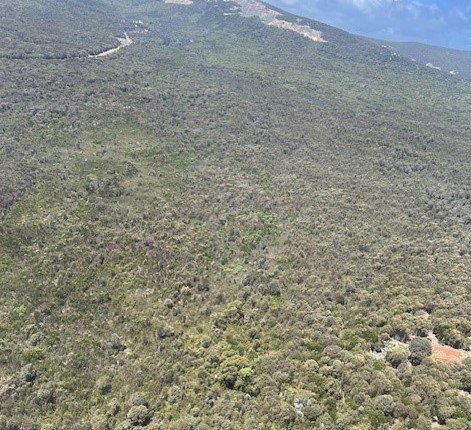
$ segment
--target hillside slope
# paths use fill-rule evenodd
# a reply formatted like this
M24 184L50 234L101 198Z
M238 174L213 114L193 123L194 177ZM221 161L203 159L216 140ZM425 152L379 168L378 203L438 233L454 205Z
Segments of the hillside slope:
M471 79L471 52L452 49L411 42L401 42L381 41L374 41L383 46L388 47L395 52L412 59L430 68L442 71L466 79Z
M379 46L326 25L278 11L276 19L320 32L323 41L314 41L285 24L269 25L268 18L243 12L241 3L195 0L189 5L163 3L152 0L110 0L83 8L98 39L83 39L68 21L56 15L70 42L49 40L48 28L34 27L40 36L34 52L69 52L68 58L30 54L29 47L19 43L15 50L29 55L1 59L0 114L0 429L248 429L428 429L468 429L471 418L470 302L471 256L471 84L419 66ZM126 32L134 43L106 57L88 58L89 53L107 48L105 39ZM98 9L108 8L106 25L98 29ZM12 35L20 33L14 21L7 21ZM49 12L49 0L36 1Z
M0 58L6 58L26 59L35 57L46 58L64 58L72 56L84 56L116 44L112 37L116 33L121 36L125 24L119 12L114 8L100 0L3 0L0 5L0 31L2 35L2 43L0 47Z

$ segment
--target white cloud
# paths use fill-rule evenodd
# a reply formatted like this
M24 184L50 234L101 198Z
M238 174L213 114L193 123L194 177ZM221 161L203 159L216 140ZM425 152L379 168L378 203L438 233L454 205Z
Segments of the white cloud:
M300 0L280 0L281 3L285 5L290 6L296 5L299 1Z
M348 5L352 5L362 10L368 10L376 8L384 5L391 2L389 1L391 0L341 0L341 2Z

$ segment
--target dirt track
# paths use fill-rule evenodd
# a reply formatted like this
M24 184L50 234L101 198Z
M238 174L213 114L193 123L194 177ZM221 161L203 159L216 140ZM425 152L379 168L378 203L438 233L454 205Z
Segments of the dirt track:
M117 38L120 43L121 44L117 47L110 49L109 49L98 54L93 55L89 55L90 58L95 58L104 57L112 54L117 52L124 47L128 46L134 43L134 41L129 37L127 33L124 33L125 38Z

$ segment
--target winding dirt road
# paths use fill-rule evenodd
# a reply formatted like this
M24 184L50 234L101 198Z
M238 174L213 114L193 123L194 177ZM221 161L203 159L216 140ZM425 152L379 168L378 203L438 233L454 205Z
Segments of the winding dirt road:
M120 45L116 47L93 55L89 55L89 58L96 58L105 57L117 52L121 49L134 43L134 41L129 37L127 33L124 33L125 38L119 37L115 38L120 42Z

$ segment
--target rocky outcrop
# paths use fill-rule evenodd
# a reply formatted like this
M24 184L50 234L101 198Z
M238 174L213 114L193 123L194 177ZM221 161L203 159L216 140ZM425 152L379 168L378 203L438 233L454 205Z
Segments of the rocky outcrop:
M240 9L239 13L243 16L248 17L258 17L261 21L267 25L289 30L293 31L315 42L327 42L322 38L322 34L320 31L313 29L309 26L291 22L281 19L282 15L280 12L273 10L256 0L225 0L228 1L233 1L239 5Z

